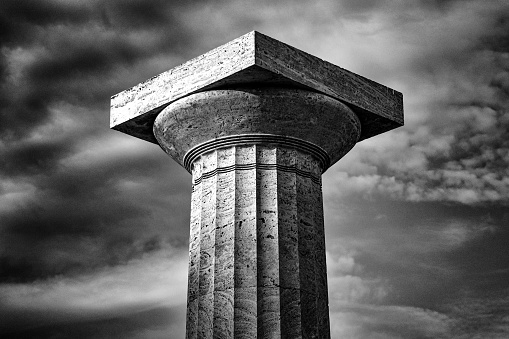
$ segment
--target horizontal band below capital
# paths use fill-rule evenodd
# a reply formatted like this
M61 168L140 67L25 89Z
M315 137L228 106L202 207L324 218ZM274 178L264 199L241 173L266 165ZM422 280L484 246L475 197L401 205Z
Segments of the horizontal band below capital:
M320 164L323 173L330 165L330 158L326 151L320 147L310 142L293 137L268 134L242 134L217 138L198 145L190 150L184 155L183 160L184 167L190 172L192 164L200 155L216 149L235 146L248 145L259 145L257 144L280 146L292 148L308 153L316 157Z
M219 167L211 171L204 173L198 178L193 181L193 189L194 191L194 186L200 184L202 180L208 179L218 174L226 173L237 170L250 170L254 169L265 170L276 170L284 172L293 173L302 177L308 178L316 184L321 186L321 180L320 176L315 175L312 173L305 171L299 169L294 166L287 166L279 164L261 164L253 163L251 164L237 164L225 167Z

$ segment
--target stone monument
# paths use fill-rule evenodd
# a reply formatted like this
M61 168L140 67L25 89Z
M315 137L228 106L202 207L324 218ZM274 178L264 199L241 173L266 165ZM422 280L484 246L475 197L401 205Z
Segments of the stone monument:
M321 175L352 148L357 142L403 125L403 102L401 93L336 66L257 32L253 31L211 51L113 96L111 103L111 128L159 145L168 154L191 173L193 186L191 207L186 338L330 338Z

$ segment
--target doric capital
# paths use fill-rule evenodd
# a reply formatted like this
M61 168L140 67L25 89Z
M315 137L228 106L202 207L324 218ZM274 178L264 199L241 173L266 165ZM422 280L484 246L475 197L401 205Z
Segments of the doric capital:
M259 144L292 147L313 155L319 160L323 171L338 160L352 148L359 139L361 129L359 120L352 110L339 101L323 94L304 90L267 87L242 87L233 89L212 90L189 95L172 103L160 112L154 123L154 134L160 146L175 160L189 171L194 160L202 154L223 147Z
M248 85L260 85L287 88L298 88L321 93L345 103L354 111L361 123L361 133L359 141L403 125L403 102L401 93L351 72L257 32L253 31L170 70L145 81L112 97L111 106L110 127L114 129L151 142L157 142L153 134L153 123L159 113L169 104L191 94L221 88L233 88Z

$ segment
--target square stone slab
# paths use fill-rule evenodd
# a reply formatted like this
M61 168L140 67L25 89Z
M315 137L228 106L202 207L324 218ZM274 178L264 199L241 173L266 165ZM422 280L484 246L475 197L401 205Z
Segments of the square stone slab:
M112 96L111 101L110 127L114 129L150 142L157 143L152 131L153 123L158 113L170 103L190 94L218 88L229 88L241 85L264 85L300 88L323 93L339 100L348 105L359 117L362 127L360 141L403 125L403 97L401 93L385 86L344 69L255 31L244 35L176 67L151 78L131 88Z

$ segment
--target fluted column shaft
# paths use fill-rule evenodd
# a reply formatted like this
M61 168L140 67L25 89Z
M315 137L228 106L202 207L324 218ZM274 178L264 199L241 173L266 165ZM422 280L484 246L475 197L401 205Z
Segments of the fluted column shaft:
M329 338L329 324L321 179L321 164L311 155L293 148L271 145L245 145L221 148L201 155L193 163L193 189L192 198L187 322L187 338Z

